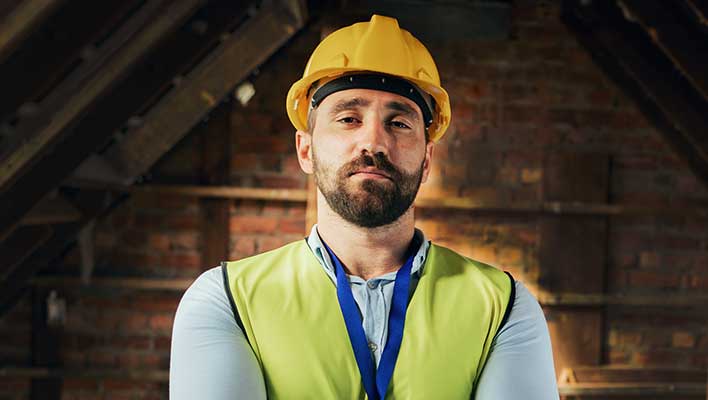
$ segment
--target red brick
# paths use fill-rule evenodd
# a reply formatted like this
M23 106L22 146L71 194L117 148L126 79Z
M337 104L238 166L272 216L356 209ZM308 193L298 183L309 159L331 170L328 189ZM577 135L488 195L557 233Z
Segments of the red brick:
M258 250L259 253L275 249L293 241L293 239L281 235L279 236L270 236L262 237L257 240Z
M150 328L156 331L161 332L171 332L172 327L173 323L173 314L156 314L150 317L149 324Z
M254 177L257 186L267 188L275 188L298 189L303 189L305 186L305 175L299 176L298 177L278 175L266 175L260 174Z
M155 351L166 350L170 350L171 346L171 338L169 337L156 337L154 340L154 347Z
M281 217L278 226L278 231L282 233L291 234L299 234L304 235L306 234L305 219L304 217Z
M176 252L164 255L162 259L162 263L164 266L183 269L198 269L202 267L201 257L198 253L192 252L185 252Z
M241 237L236 239L232 245L229 258L233 260L241 259L255 254L257 252L255 251L256 243L255 238L251 237Z
M191 214L185 214L171 213L164 217L164 223L167 228L173 230L199 230L201 223L201 218L197 213Z
M186 250L194 250L198 249L200 240L200 236L199 232L193 231L177 231L179 232L174 232L169 235L169 241L171 249Z
M148 236L148 246L151 251L160 252L164 252L169 249L170 241L168 234L160 232L151 232Z
M235 216L232 216L230 220L230 231L235 234L254 233L270 233L276 231L278 224L278 218L269 216L239 215Z
M681 280L680 276L674 274L649 271L631 271L629 274L629 284L634 287L655 288L675 288L679 287Z
M695 336L688 332L674 332L672 338L672 346L680 348L692 348L695 346L696 340Z

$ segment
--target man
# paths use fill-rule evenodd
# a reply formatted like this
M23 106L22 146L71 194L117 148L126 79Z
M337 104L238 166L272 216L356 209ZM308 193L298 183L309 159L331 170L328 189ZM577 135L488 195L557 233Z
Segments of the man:
M413 200L430 173L434 144L444 133L450 121L450 106L432 57L421 43L390 18L374 15L370 22L356 24L332 33L313 52L302 79L293 85L287 97L287 112L296 129L296 152L303 171L316 177L318 218L307 239L205 272L186 292L178 309L174 325L170 378L170 396L173 400L192 399L418 399L545 400L558 398L547 327L539 305L528 291L508 274L430 243L414 225Z

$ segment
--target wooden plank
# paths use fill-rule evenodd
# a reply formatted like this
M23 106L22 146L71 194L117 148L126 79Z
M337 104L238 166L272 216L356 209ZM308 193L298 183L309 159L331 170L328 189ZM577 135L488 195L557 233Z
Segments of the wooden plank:
M15 269L20 264L36 250L49 240L53 231L51 227L46 225L32 226L22 227L18 229L4 241L0 242L0 276L5 277Z
M161 40L160 35L166 34L184 22L198 0L181 0L177 2L171 2L167 9L125 46L115 53L114 57L139 58L130 61L116 60L110 68L104 69L86 85L95 89L104 88L106 92L89 102L87 98L92 96L85 90L81 90L74 100L61 112L62 118L56 118L36 136L52 142L51 151L46 150L46 143L32 139L28 139L25 156L13 155L29 163L23 167L8 167L19 173L4 183L8 185L16 181L11 190L0 190L0 209L7 211L0 215L0 237L15 228L21 219L37 201L69 175L89 155L105 146L122 125L162 86L171 80L171 76L164 74L165 70L184 68L194 54L178 53L168 57L159 52L165 49L166 44L175 45L168 40L176 35ZM138 69L133 75L119 73L122 68L126 72ZM78 114L80 106L87 106ZM145 46L155 47L151 52ZM7 165L0 163L0 170ZM202 47L210 44L201 42ZM76 118L69 121L71 114ZM30 152L37 156L30 158ZM128 64L136 64L140 69ZM116 78L112 83L109 78Z
M650 396L659 396L663 398L673 398L667 396L674 396L678 395L693 396L698 400L702 399L706 392L706 384L690 383L673 384L671 383L627 383L609 384L603 383L601 384L560 384L558 388L561 396L578 396L598 398L623 398L625 396ZM681 400L687 400L687 398L682 397Z
M645 37L640 28L628 24L617 7L612 2L595 2L585 3L579 0L568 0L563 2L562 19L575 34L579 42L588 49L595 61L613 81L633 99L647 119L651 121L689 166L704 182L708 182L708 137L703 134L708 128L708 115L704 100L698 100L698 94L680 74L676 74L672 65Z
M562 374L565 379L561 382L572 383L609 383L632 382L657 382L668 383L672 382L677 383L681 382L686 383L704 383L706 378L706 370L697 368L673 367L643 366L573 366L564 370Z
M150 382L168 382L169 378L169 371L162 370L138 368L122 369L106 369L94 368L88 369L60 368L5 367L0 369L0 377L31 378L90 378L103 379L108 378Z
M536 290L530 289L542 306L593 306L614 305L629 306L654 307L699 308L704 307L708 308L708 295L701 294L679 293L673 293L669 296L663 295L617 294L589 293L556 293L543 290Z
M703 96L704 101L708 101L708 49L708 35L704 35L704 40L700 40L702 32L689 30L689 25L675 16L677 11L676 6L666 7L666 3L642 0L621 0L620 4L627 15L631 16L630 21L639 23L650 38L685 76Z
M45 241L41 252L37 251L33 252L7 274L4 280L0 281L0 317L6 312L23 296L29 285L28 280L41 270L46 268L60 256L75 239L79 232L86 223L107 210L109 206L116 203L116 199L103 192L82 191L73 202L83 211L84 217L80 222L63 224L52 226L52 235ZM23 229L36 227L23 227Z
M539 288L552 293L565 292L596 294L604 292L607 263L607 218L595 216L550 216L542 216L539 222L540 239L539 252L540 275L538 281ZM544 162L543 200L556 201L607 201L609 192L609 156L604 154L576 153L551 153ZM554 362L558 372L568 365L598 365L601 361L604 317L602 307L573 308L569 307L558 307L551 310L546 309L553 348Z
M201 144L201 156L200 175L202 184L217 185L228 184L231 170L231 161L232 147L231 104L226 103L218 107L211 112L209 122L205 124L205 129L198 132ZM203 215L201 228L202 248L202 264L205 269L220 265L220 263L229 259L230 239L230 210L231 203L230 199L214 198L201 198L200 204Z
M36 204L22 220L20 225L25 226L51 224L74 222L81 219L81 212L72 205L62 196L46 197Z
M79 278L75 277L57 276L39 276L31 279L30 284L34 286L49 288L60 288L66 290L79 290L98 291L106 293L116 290L159 291L170 291L183 292L193 283L194 279L165 279L143 278L92 277L90 283L85 282Z
M580 202L561 202L555 201L529 202L490 203L466 197L446 197L442 198L420 197L415 200L415 207L435 209L452 209L486 213L519 213L524 214L533 213L555 215L618 216L656 216L708 218L708 207L672 206L646 206L635 204L615 204ZM89 188L128 193L156 193L198 197L245 199L302 202L307 202L311 193L316 194L316 186L308 181L308 189L270 189L228 186L143 184L130 186L122 185L113 185L102 182L72 180L65 183L63 186L77 188Z
M0 21L0 64L18 45L27 35L27 34L44 20L63 1L57 0L24 0L14 7L10 13Z
M273 5L262 8L216 48L213 53L192 71L145 116L144 124L110 149L105 156L126 176L135 177L144 173L168 150L178 141L222 99L228 94L233 87L267 59L303 26L304 21L298 21L291 17L291 12L280 1Z
M683 0L686 4L694 13L699 23L704 26L708 27L708 0Z
M32 364L35 367L50 368L57 368L61 366L60 347L62 328L48 325L48 302L49 292L41 288L34 288L32 291L32 338L31 342ZM49 377L39 377L31 379L30 390L30 400L61 400L62 382L60 377Z
M601 307L592 308L545 308L544 311L548 325L553 351L554 365L558 375L565 367L576 365L598 365L602 360L602 330L603 316Z
M6 191L17 179L22 171L26 170L30 164L37 161L41 154L47 151L47 147L58 139L69 125L73 121L79 116L120 77L124 75L134 63L148 51L163 35L172 30L190 14L201 0L182 0L169 3L169 7L155 18L132 40L114 54L109 63L110 68L103 68L100 73L94 76L86 82L79 94L70 98L66 101L62 111L55 114L47 125L21 145L16 151L12 152L0 166L0 192Z
M58 108L41 109L36 105L73 70L83 64L92 64L93 60L88 61L95 53L94 43L100 42L105 34L112 31L135 6L138 0L108 0L99 2L67 1L27 38L17 52L8 57L4 63L0 63L0 85L6 94L0 100L0 121L12 116L20 120L31 117L47 120L50 115L43 115L61 108L62 102ZM3 157L10 150L16 148L3 145ZM63 100L77 93L71 91ZM17 145L17 139L12 144Z

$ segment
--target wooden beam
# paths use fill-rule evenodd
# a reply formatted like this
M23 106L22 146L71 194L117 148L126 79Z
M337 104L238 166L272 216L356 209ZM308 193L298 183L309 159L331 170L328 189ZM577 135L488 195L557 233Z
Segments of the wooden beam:
M708 218L708 207L692 206L646 206L635 204L611 204L574 201L564 202L559 201L492 203L465 197L446 197L440 198L420 197L415 200L415 207L434 209L453 209L484 213L517 213L526 214L531 213L555 215L586 215L626 217L643 216L691 217L700 218ZM308 189L274 189L227 186L179 185L148 184L128 186L76 180L65 182L66 187L103 190L128 193L145 193L166 194L196 197L204 197L277 201L307 202L312 193L316 194L316 188L313 181L308 183Z
M105 379L107 378L154 382L168 382L169 378L169 372L165 370L143 369L101 369L97 368L85 369L53 368L11 367L0 368L0 377L29 378L88 378Z
M39 225L33 226L22 227L13 232L6 240L0 242L0 276L5 277L10 273L36 250L49 240L54 230L50 226L44 225Z
M134 63L150 49L163 35L172 30L190 14L199 3L199 0L183 0L172 2L166 11L160 14L148 24L144 28L134 39L128 42L109 59L110 68L104 68L83 85L82 90L72 97L65 99L64 107L54 115L49 124L41 129L35 135L26 135L27 139L18 149L12 152L0 166L0 192L7 191L23 171L27 169L30 164L37 161L41 154L48 151L48 146L57 141L68 125L79 116L120 77L124 75Z
M99 2L89 2L65 1L63 5L32 32L22 44L21 50L13 54L4 62L0 62L0 85L6 94L0 100L0 120L17 119L24 125L27 118L47 122L52 113L60 109L63 103L59 103L57 107L47 107L46 96L66 79L70 75L76 76L80 69L85 69L99 60L108 47L103 39L108 32L120 35L120 31L114 33L116 26L122 23L125 16L135 10L139 0L106 0ZM6 150L12 150L27 137L14 135L12 143L3 143L2 157L6 155ZM74 90L60 99L65 102L68 97L77 94ZM147 3L143 9L153 8L156 0ZM97 49L94 43L101 43L101 48ZM62 32L55 35L51 32Z
M594 293L554 293L543 290L531 290L541 305L546 306L605 306L609 305L630 306L662 307L675 308L708 307L708 295L702 294L689 294L673 293L669 295L612 294Z
M708 27L708 0L684 0L687 6L693 11L696 16L699 23L704 26Z
M663 396L676 395L703 396L706 392L706 383L664 383L658 382L656 383L600 383L578 384L559 384L558 388L561 396L572 396L595 397L606 398L607 396L620 398L623 396Z
M304 21L299 21L292 17L293 12L279 0L270 6L262 8L227 38L200 64L192 71L145 116L143 124L134 132L129 133L126 138L108 150L106 156L125 176L135 177L144 173L166 152L178 141L222 99L229 94L232 88L266 60L303 26Z
M63 197L59 195L55 196L46 197L36 204L25 217L21 221L21 226L27 226L73 222L80 220L82 215L80 211L71 204Z
M32 348L32 366L43 368L56 368L61 367L60 346L62 331L61 326L53 326L48 323L49 315L48 303L49 291L39 288L32 288ZM46 376L48 377L38 377L31 379L30 390L30 400L60 400L62 396L62 380L58 377Z
M540 269L538 285L542 290L552 292L596 293L605 291L605 280L607 265L607 246L608 222L605 216L570 216L544 215L539 221L540 242L538 252ZM607 201L609 192L609 156L603 153L550 153L544 161L543 199L551 201L577 201L600 202ZM558 371L569 365L598 365L602 360L603 326L604 316L602 307L588 307L580 309L571 307L558 307L547 311L549 330L552 339L554 363Z
M38 276L30 280L31 285L40 287L51 288L61 288L67 290L97 290L105 293L114 290L162 291L170 291L183 292L193 283L194 279L164 279L142 278L117 278L93 277L88 284L81 279L76 277L56 276Z
M32 29L33 29L53 11L63 1L57 0L27 0L19 2L14 8L0 23L0 65L17 46Z
M580 43L588 49L596 63L603 69L608 76L634 100L647 119L651 121L686 162L696 175L708 184L708 136L704 134L708 128L708 113L705 100L698 100L699 96L695 90L680 74L676 74L672 65L646 38L640 28L627 22L614 2L586 2L579 0L567 0L563 2L562 19L575 34Z
M675 4L670 7L666 7L666 3L642 0L620 0L619 5L632 17L631 21L639 23L650 38L697 89L703 97L704 101L708 101L708 50L708 41L696 37L696 32L691 31L685 22L676 17L676 9Z
M104 192L98 192L82 191L74 202L84 212L84 217L81 221L74 223L59 224L51 227L52 233L42 246L42 252L34 251L8 273L0 283L0 316L4 315L22 296L29 286L28 280L41 270L46 268L54 263L57 257L61 256L68 246L74 242L79 232L86 223L107 210L110 205L118 203L116 199ZM22 227L18 231L37 227Z
M231 172L232 136L231 116L232 104L226 103L218 107L211 112L209 120L198 133L201 144L201 158L199 175L202 183L212 185L221 185L228 184ZM200 198L200 206L203 216L201 226L201 255L203 268L209 268L220 265L220 263L229 259L230 242L230 220L231 200L220 198Z

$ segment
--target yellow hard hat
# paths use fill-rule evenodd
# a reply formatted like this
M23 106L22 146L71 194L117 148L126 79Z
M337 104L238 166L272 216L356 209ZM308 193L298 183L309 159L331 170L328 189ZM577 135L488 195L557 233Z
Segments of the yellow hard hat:
M349 74L362 73L378 74L396 77L413 84L433 98L432 121L427 121L429 138L435 142L442 137L450 123L451 114L448 94L441 86L437 68L432 57L424 45L407 31L399 28L397 19L374 14L369 22L356 23L333 32L322 41L313 52L307 64L302 78L293 84L288 92L286 104L288 116L295 128L303 131L307 129L307 120L312 93L311 89L314 82L321 88L323 83Z

